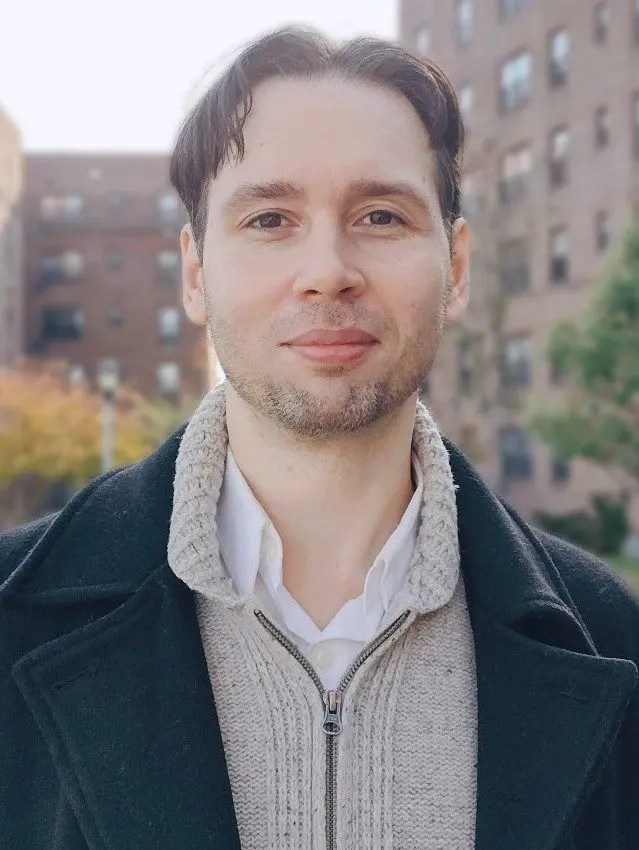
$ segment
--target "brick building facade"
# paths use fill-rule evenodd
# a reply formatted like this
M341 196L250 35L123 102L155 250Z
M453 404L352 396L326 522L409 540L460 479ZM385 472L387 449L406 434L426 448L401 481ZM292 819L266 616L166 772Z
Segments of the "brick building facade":
M28 355L67 362L71 376L83 376L95 380L103 363L119 371L122 382L148 396L159 394L174 399L186 394L201 394L207 386L207 369L203 345L203 331L189 323L182 309L178 236L185 214L168 181L168 159L167 155L69 154L33 154L27 156L24 207L25 237L25 340Z
M565 388L545 359L550 332L557 321L582 315L592 297L592 288L609 257L609 250L636 216L639 206L639 2L635 0L560 0L552 3L541 0L401 0L400 39L411 49L429 54L445 67L457 89L468 133L464 178L464 209L474 231L470 328L488 314L490 305L501 304L500 335L503 341L501 374L488 376L480 394L489 397L479 403L475 391L479 358L473 347L473 335L450 331L430 383L431 404L444 430L477 455L484 478L528 517L540 509L558 514L587 507L591 493L615 490L622 481L599 468L578 460L566 466L528 432L526 425L530 412L561 404ZM639 529L639 504L631 507L632 523Z

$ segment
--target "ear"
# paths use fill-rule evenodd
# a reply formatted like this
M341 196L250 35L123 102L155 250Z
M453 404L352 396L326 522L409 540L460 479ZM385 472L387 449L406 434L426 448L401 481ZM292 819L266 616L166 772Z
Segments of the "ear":
M454 322L460 317L466 308L469 298L469 231L467 222L461 217L454 222L452 229L450 246L451 252L451 284L446 314L446 323Z
M202 326L206 324L207 318L202 266L193 232L190 224L185 224L180 234L180 244L182 259L182 289L183 303L187 316L194 324Z

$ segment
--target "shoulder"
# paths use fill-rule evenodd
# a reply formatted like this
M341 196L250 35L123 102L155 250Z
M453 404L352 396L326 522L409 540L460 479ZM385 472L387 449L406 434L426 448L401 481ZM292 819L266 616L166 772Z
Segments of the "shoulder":
M15 568L29 553L57 518L60 513L52 513L48 515L0 533L0 585L8 577Z
M166 547L172 504L175 463L184 426L172 434L157 449L137 463L110 471L92 480L76 494L61 512L17 528L0 535L0 587L9 590L8 578L12 576L10 586L38 592L125 582L137 586L166 558Z
M531 529L550 556L570 595L591 634L600 653L614 657L628 657L639 660L639 599L619 573L602 559L572 544L537 529Z

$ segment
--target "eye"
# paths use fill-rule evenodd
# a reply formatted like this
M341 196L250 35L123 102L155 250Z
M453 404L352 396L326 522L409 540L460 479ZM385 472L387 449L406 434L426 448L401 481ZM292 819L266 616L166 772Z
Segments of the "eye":
M370 226L376 226L387 227L394 224L404 225L405 224L404 220L396 214L384 209L379 209L367 213L364 219L370 219Z
M247 227L258 230L271 230L276 229L282 225L284 217L281 213L273 212L267 212L258 215L251 219L247 223Z

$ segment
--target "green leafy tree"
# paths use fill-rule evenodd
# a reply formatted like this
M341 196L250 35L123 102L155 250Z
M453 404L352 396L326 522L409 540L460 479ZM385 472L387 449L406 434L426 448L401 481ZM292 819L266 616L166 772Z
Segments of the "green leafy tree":
M560 411L539 413L532 418L531 425L543 441L550 445L559 456L567 460L580 457L624 473L624 478L634 481L635 489L639 490L639 228L633 228L626 236L618 253L609 264L590 308L580 323L566 322L556 327L552 335L549 350L550 361L564 376L567 389L565 405Z

